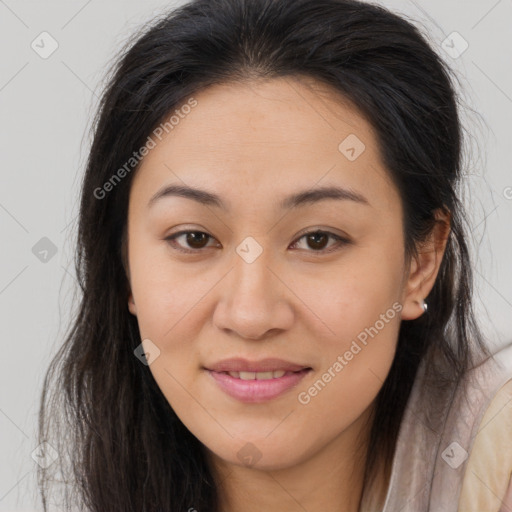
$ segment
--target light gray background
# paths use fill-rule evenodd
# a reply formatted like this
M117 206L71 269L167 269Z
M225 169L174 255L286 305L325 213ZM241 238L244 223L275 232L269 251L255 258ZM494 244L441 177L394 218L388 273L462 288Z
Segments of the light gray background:
M0 366L0 511L40 511L35 482L36 463L30 456L35 448L37 413L43 373L60 343L69 318L71 298L75 283L72 261L75 236L78 191L89 144L88 132L100 90L100 82L114 54L132 31L161 11L183 2L122 0L46 1L0 0L0 80L1 138L0 230L2 243L0 277L0 297L2 352ZM512 281L510 227L512 216L511 129L512 119L512 34L510 27L512 0L478 0L387 0L380 3L412 18L427 34L435 48L458 72L468 110L464 115L467 130L472 134L473 157L469 164L470 181L467 197L473 223L474 253L477 260L477 304L479 317L494 348L512 339ZM30 45L46 30L60 45L52 55L43 60ZM34 254L32 248L44 237L49 238L58 250L53 257ZM455 50L463 48L451 33L458 32L469 46L459 57L453 58L444 49L452 43Z

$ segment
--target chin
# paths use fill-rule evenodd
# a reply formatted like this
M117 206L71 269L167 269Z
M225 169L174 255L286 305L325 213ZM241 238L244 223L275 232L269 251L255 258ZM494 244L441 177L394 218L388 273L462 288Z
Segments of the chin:
M276 471L286 469L294 466L300 463L307 458L307 453L296 451L297 444L274 439L270 442L268 438L255 437L251 440L248 437L247 440L234 442L228 447L224 446L214 450L207 448L210 452L214 453L214 456L221 459L226 463L262 471Z

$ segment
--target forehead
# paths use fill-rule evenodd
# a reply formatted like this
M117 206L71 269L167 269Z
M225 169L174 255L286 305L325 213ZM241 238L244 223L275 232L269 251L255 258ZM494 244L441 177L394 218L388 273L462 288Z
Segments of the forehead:
M384 208L398 198L388 173L382 165L373 128L345 98L328 86L307 78L287 77L276 79L214 85L202 90L193 96L197 104L174 118L179 121L156 142L156 147L145 156L137 173L132 186L142 190L146 197L155 194L155 186L182 181L188 185L199 186L206 184L224 196L235 193L249 201L261 193L269 202L274 195L276 199L293 190L324 185L328 182L362 192L379 207Z

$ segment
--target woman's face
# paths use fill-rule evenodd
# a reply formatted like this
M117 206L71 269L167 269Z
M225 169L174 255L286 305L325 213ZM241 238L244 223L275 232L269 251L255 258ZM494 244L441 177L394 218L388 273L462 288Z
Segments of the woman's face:
M353 448L353 436L360 428L389 371L394 356L401 319L413 319L423 312L413 299L422 299L405 265L400 197L381 161L372 127L336 94L316 83L314 89L298 79L277 79L246 84L225 84L205 89L176 114L171 129L160 130L132 181L128 219L128 256L131 290L129 309L137 318L151 373L178 417L214 456L230 463L268 469L292 467L335 443ZM246 366L216 366L233 357L245 360ZM187 188L208 192L208 201L198 193L183 193ZM180 187L182 193L161 193L169 186ZM249 372L230 375L224 372L237 369ZM265 365L263 359L283 360Z

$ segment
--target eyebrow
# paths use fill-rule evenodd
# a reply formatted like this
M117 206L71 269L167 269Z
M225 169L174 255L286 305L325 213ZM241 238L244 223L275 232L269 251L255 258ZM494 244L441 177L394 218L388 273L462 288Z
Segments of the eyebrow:
M370 205L369 201L362 195L354 191L337 186L323 186L325 187L316 188L297 192L283 199L279 204L279 208L284 209L291 209L315 203L320 201L329 199L342 200L347 200L366 205ZM155 193L148 202L148 208L152 206L161 199L168 197L181 197L193 200L202 204L219 208L227 211L229 209L224 201L217 194L204 190L184 185L172 184L164 187Z

